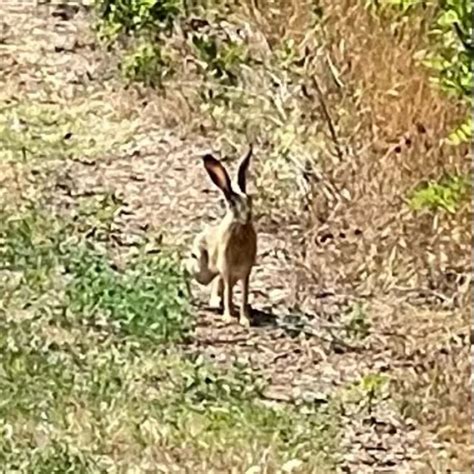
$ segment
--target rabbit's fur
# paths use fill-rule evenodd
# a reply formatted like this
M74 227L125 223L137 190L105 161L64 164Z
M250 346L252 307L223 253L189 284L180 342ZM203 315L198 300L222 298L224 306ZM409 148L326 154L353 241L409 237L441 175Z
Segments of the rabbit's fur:
M251 197L246 194L246 176L252 153L251 145L239 164L236 183L232 184L226 169L220 161L209 154L203 157L204 166L211 179L224 195L227 209L225 215L219 224L205 229L195 238L192 248L192 257L189 262L188 269L199 284L206 285L212 283L210 302L210 307L219 307L223 298L223 316L226 321L232 320L232 289L238 280L242 283L242 305L240 309L240 322L244 325L249 325L249 314L250 308L248 303L249 289L249 277L256 258L257 244L257 238L252 219L252 204Z

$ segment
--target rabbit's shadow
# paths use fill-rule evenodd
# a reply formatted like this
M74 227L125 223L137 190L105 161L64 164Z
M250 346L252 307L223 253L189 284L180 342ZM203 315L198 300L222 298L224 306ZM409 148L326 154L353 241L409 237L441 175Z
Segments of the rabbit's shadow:
M251 327L277 327L277 320L278 316L270 311L268 310L263 310L252 308L251 313Z
M281 316L274 313L270 310L266 309L258 309L252 306L250 313L250 328L275 328L279 327L278 321ZM209 312L218 316L222 314L222 308L215 308L207 306L202 308ZM236 323L237 323L238 319L238 314L234 314Z
M319 324L317 330L312 323L317 316L299 311L286 311L278 314L266 308L262 309L251 308L250 329L256 330L266 328L271 334L275 330L283 332L278 337L284 335L292 339L300 337L303 333L306 338L316 338L330 344L331 349L336 353L342 354L349 351L354 352L360 352L363 348L346 341L344 335L339 335L333 332L345 327L330 322ZM207 307L206 310L216 315L222 315L222 309L211 308ZM236 314L235 323L230 324L238 326L238 317ZM213 325L212 321L207 321L206 325Z
M251 326L257 327L272 326L276 326L276 323L278 316L265 308L264 310L253 307L250 310L250 316ZM197 309L207 311L205 312L211 313L217 316L222 315L223 307L212 307L195 300L192 303ZM238 316L238 309L234 308L233 313L237 322Z

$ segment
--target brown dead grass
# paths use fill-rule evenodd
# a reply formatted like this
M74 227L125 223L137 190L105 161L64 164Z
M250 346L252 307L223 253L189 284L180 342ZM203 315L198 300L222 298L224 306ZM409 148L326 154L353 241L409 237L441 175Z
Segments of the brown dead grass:
M307 0L300 1L296 0L279 0L275 2L270 0L246 0L244 3L249 15L255 23L258 28L265 36L268 42L272 46L276 46L283 40L290 38L297 42L302 41L307 31L311 25L311 16L310 11L312 7L312 2Z
M470 362L469 337L466 322L468 315L466 310L447 311L422 309L404 305L396 318L396 324L403 328L404 338L397 341L391 340L393 364L397 366L395 372L394 395L404 416L416 420L423 428L422 450L424 460L433 472L446 472L448 468L461 472L469 472L471 464L470 448L471 440L471 392L469 384L471 368ZM439 457L440 447L447 448L448 458Z
M468 147L452 147L443 143L443 139L461 120L466 111L431 86L428 72L414 56L416 52L426 48L427 27L432 12L423 12L410 18L405 24L395 29L393 21L373 17L355 1L326 5L326 27L331 58L340 74L344 86L339 90L329 83L326 89L327 99L337 124L340 140L347 145L348 152L340 163L329 162L323 167L328 179L349 191L351 199L331 214L326 208L335 206L320 192L316 194L315 216L318 224L315 230L317 236L329 227L351 226L363 230L364 242L358 242L357 253L364 261L351 262L342 282L362 283L370 274L369 290L401 284L408 285L421 285L422 281L447 271L448 265L466 273L469 265L465 257L470 247L470 238L467 224L471 216L470 203L466 201L455 217L443 215L414 215L408 211L405 202L408 192L426 179L438 179L445 173L469 173ZM348 264L342 256L339 260L346 269ZM316 261L318 267L324 266L324 262Z
M392 18L386 19L374 17L355 2L337 3L329 10L330 14L327 25L328 34L331 39L331 52L337 65L344 71L343 77L356 96L347 94L345 103L357 119L356 129L360 138L370 138L369 144L373 147L363 158L371 161L379 173L383 173L386 181L381 183L384 196L387 200L426 177L438 177L442 171L466 171L466 148L453 148L440 144L445 135L462 120L467 111L445 96L430 84L430 72L421 65L415 54L427 47L428 26L433 15L431 11L422 12L418 15L410 16L404 24L395 24ZM341 38L344 38L345 46L341 47Z
M397 390L413 409L411 414L424 426L427 465L439 473L436 442L449 444L451 457L444 466L466 473L470 466L470 419L471 394L468 382L470 373L468 332L470 308L469 286L470 276L471 203L467 199L455 215L422 213L416 214L408 210L404 201L409 190L426 179L438 179L446 173L469 175L468 147L451 147L442 140L465 116L466 110L444 96L430 84L429 73L415 58L415 53L427 47L427 27L434 12L422 10L402 24L372 16L356 2L326 2L327 28L331 55L345 85L341 91L335 91L333 86L327 88L328 100L338 119L339 133L352 151L339 168L325 167L328 177L348 188L353 199L325 221L320 219L315 231L317 237L330 228L333 236L345 223L361 229L364 236L355 246L344 242L322 248L319 242L310 246L316 258L310 260L320 275L341 277L342 282L358 283L368 291L378 293L398 288L427 288L456 301L449 311L416 307L403 311L402 316L391 322L414 343L411 350L404 349L404 359L412 357L413 362L398 374ZM337 273L344 266L346 271Z

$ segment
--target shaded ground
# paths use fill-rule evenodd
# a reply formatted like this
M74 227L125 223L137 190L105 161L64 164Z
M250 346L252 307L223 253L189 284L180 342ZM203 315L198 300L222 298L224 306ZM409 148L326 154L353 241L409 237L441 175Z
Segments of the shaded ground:
M327 291L302 271L300 237L305 231L284 215L277 223L264 215L259 223L259 259L252 278L252 304L256 311L254 324L248 331L236 325L224 325L216 314L205 309L207 292L194 287L196 327L192 342L184 347L186 351L203 354L223 366L237 360L244 360L263 375L270 385L262 397L270 404L297 403L301 399L323 405L330 398L339 397L346 410L342 418L341 472L431 472L426 463L428 449L434 472L447 472L448 467L460 465L455 456L463 446L449 446L449 436L443 440L421 430L410 411L422 409L418 406L409 407L410 395L406 394L396 401L385 384L408 371L423 377L424 363L435 363L432 350L446 351L446 357L463 357L467 344L467 336L457 303L435 292L418 295L398 293L377 298ZM82 125L72 124L72 130L63 129L65 141L97 136L95 143L84 143L84 151L56 166L54 160L51 185L57 186L58 202L64 206L81 195L112 192L123 204L115 219L115 237L125 248L146 232L167 243L186 246L203 223L220 215L222 207L201 166L199 156L213 145L209 140L195 136L182 137L173 129L163 129L154 124L153 99L122 88L112 77L112 67L96 49L84 10L47 7L29 12L6 13L4 6L0 11L3 27L0 50L1 100L5 108L20 102L59 106L82 114ZM422 331L420 322L425 316L433 320L429 332L437 331L432 345L425 344L430 335ZM0 163L5 192L13 185L7 164Z

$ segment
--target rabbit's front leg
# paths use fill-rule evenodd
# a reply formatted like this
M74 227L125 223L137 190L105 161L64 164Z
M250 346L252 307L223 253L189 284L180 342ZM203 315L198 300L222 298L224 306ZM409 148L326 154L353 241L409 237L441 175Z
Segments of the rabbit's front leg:
M211 291L210 295L209 306L214 309L218 309L221 307L223 291L223 281L220 275L217 275L212 282L211 287Z
M228 322L232 321L232 293L233 288L232 281L230 275L223 275L223 309L224 307L223 317L224 321Z
M242 305L241 303L239 322L242 325L247 327L250 326L250 307L248 303L249 289L249 274L243 279L241 280L242 284Z

